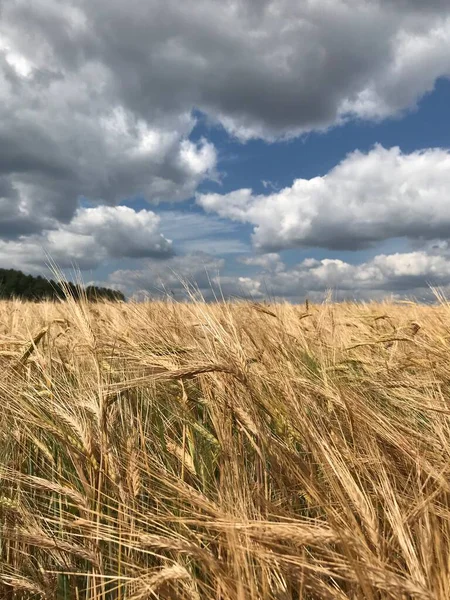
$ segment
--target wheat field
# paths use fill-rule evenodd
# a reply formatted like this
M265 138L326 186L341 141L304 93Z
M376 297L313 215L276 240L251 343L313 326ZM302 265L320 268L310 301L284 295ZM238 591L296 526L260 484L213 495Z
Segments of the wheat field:
M186 600L403 599L449 599L450 595L450 307L444 302L432 307L409 303L293 305L286 304L149 302L140 304L86 303L69 300L63 303L28 304L15 301L0 303L0 554L0 599L140 600L153 598Z

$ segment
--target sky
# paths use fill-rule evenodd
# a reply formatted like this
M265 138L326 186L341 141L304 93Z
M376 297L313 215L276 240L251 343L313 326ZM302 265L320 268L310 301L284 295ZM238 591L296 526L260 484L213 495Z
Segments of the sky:
M170 295L183 299L188 281L208 300L217 297L321 301L331 289L335 299L378 300L385 298L431 300L436 287L450 295L450 2L443 0L148 0L0 0L0 267L20 269L27 273L50 275L49 264L55 264L69 276L79 271L84 282L118 288L133 299Z

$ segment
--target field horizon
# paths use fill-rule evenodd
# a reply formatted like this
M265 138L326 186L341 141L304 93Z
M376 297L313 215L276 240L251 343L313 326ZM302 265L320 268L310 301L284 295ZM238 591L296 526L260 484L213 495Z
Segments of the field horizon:
M188 599L235 600L405 599L443 600L450 597L450 365L450 305L385 302L293 305L286 303L261 304L245 301L216 303L163 301L89 304L68 298L65 303L0 301L1 416L0 425L0 597L5 599L98 600Z

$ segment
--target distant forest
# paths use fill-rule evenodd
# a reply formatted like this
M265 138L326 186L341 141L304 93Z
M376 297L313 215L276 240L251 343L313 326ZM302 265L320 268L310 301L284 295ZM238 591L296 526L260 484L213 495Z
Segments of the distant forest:
M0 269L0 299L7 299L18 298L31 301L50 300L64 299L67 295L71 295L74 299L86 298L90 301L106 300L115 301L125 301L125 297L122 292L103 287L91 286L84 287L70 282L61 283L38 276L25 275L22 271L11 269Z

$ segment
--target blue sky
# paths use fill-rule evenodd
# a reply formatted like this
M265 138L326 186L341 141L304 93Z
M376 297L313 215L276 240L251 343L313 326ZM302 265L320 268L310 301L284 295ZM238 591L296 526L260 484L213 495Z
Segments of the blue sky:
M207 299L220 286L225 295L264 299L267 294L292 301L319 300L332 288L336 298L377 299L385 297L430 299L430 284L447 291L450 285L450 118L450 55L450 4L434 0L424 5L415 1L311 0L303 4L288 0L185 1L131 0L125 15L118 0L24 2L11 0L3 12L0 36L0 266L47 274L49 256L68 274L76 266L84 280L120 288L130 297L156 296L165 288L183 298L183 280L195 282Z

